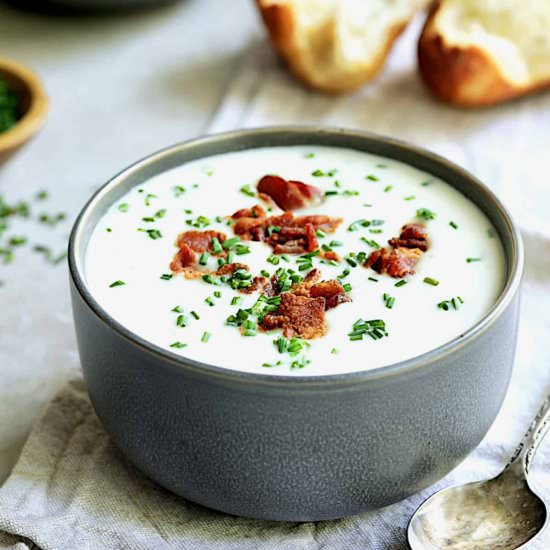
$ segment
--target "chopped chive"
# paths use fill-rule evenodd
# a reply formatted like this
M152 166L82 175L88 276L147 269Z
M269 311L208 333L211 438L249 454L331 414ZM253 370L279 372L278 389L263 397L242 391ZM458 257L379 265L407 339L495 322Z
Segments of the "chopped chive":
M322 170L318 169L317 169L311 172L311 174L312 176L317 177L322 177L326 175Z
M384 293L383 296L383 300L385 304L386 308L391 309L393 308L396 299L390 295L386 293Z
M118 281L115 281L109 285L109 288L112 288L125 285L127 284L125 282L121 280L116 280Z
M360 240L372 248L378 249L380 248L380 244L376 241L372 239L368 239L364 236L360 238Z
M153 217L144 217L143 216L142 221L147 222L154 222L155 220L155 218Z
M242 301L241 297L237 296L234 296L231 300L230 304L233 306L240 304L241 300Z
M379 282L379 280L373 277L369 276L368 279L370 281L375 282Z
M179 341L177 341L171 344L170 345L171 348L181 349L187 346L188 345L184 343Z
M214 291L213 295L215 296L213 297L220 298L221 296L221 292L219 291Z
M309 152L310 153L307 153L303 156L307 159L310 159L315 157L315 153Z
M336 348L332 348L330 353L335 355L336 354L340 353L338 352L340 351Z
M156 240L160 238L162 238L162 233L157 229L148 229L138 228L138 231L146 233L151 239Z
M343 289L346 291L344 292L350 292L352 289L352 285L348 283L346 283L343 285Z
M404 197L404 200L407 201L411 201L416 199L416 196L414 195L411 195Z
M249 246L239 243L235 246L235 253L238 255L242 255L250 253L250 249Z
M177 326L182 328L186 327L188 323L188 319L182 314L180 314L176 319L176 324Z
M335 196L339 195L339 192L336 190L326 190L324 194L326 197L331 196Z
M183 312L183 307L178 305L171 309L172 312L181 313Z
M384 188L384 192L386 193L390 191L390 190L394 188L393 187L392 185L388 185Z
M438 286L439 285L439 281L433 278L429 277L425 277L423 280L424 283L434 286Z
M107 229L106 227L106 232L110 232L108 233L112 232L112 230L109 226Z
M211 245L212 251L215 254L219 254L224 251L223 250L222 246L219 241L217 237L213 237L211 241Z
M176 185L172 190L175 197L177 198L184 194L186 192L186 188L180 185Z
M45 190L41 190L36 194L35 199L38 201L42 201L47 199L49 195L47 191Z
M117 206L119 207L117 207L120 212L127 212L129 209L129 204L127 203L122 203Z
M205 301L205 303L212 307L215 305L215 304L212 298L211 297L207 297L204 301Z
M371 181L379 181L379 178L376 176L372 174L370 174L366 176L366 180L367 179Z
M467 263L480 262L481 260L481 258L472 257L469 257L465 259Z
M428 220L432 220L436 218L436 214L432 211L426 208L419 208L421 209L417 209L416 214L417 217L423 219Z
M450 221L449 224L453 229L458 229L458 225L453 221Z
M395 283L394 286L396 287L400 287L406 285L408 281L404 279L401 279L401 280Z
M157 198L157 195L149 193L146 196L145 200L145 204L146 206L150 206L150 203L151 199L156 198Z
M27 238L22 236L11 236L8 242L10 246L19 246L23 245L27 242Z
M171 280L171 279L173 276L173 274L172 274L165 273L160 276L160 279L165 280Z
M200 318L200 316L195 311L191 311L190 314L197 320L201 319Z
M159 219L164 217L167 211L166 209L159 209L154 215L155 218Z
M252 189L249 184L246 184L240 187L240 192L247 196L251 197L255 197L257 195L256 194Z
M225 239L227 240L223 241L222 246L225 250L229 250L235 247L237 243L241 242L240 241L239 237L232 237L234 238Z
M210 333L206 331L205 331L202 336L201 338L201 342L206 343L209 341L210 337Z
M205 266L207 263L210 256L208 252L204 252L200 255L199 260L199 265Z
M369 203L365 203L361 205L364 207L372 207L373 205Z
M215 277L214 277L210 274L205 274L202 276L202 280L207 283L209 284L216 285L218 284L218 282Z

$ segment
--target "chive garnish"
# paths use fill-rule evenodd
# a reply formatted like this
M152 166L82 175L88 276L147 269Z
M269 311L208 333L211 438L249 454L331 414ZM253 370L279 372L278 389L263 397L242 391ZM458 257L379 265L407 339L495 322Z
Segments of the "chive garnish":
M211 297L207 297L204 301L205 301L205 303L212 307L215 305L215 304L212 298Z
M170 279L174 276L171 274L165 273L160 276L160 279L165 280L172 280Z
M424 283L434 286L438 286L439 285L439 281L433 278L429 277L425 277L423 280Z
M386 193L390 191L390 190L394 188L393 187L392 185L388 185L384 188L384 192Z
M376 241L372 239L367 239L367 238L363 236L359 239L370 247L375 249L379 249L380 248L380 244Z
M419 208L421 209L417 209L416 214L417 217L423 219L428 220L432 220L436 218L436 214L432 211L426 208Z
M157 229L148 229L138 228L138 231L146 233L151 239L156 240L160 238L162 238L162 233Z
M151 199L156 198L157 198L157 195L150 193L148 193L145 198L145 204L146 206L150 206L150 203Z
M343 286L343 288L345 291L346 292L350 292L352 289L352 285L349 283L345 283Z
M233 306L238 305L241 301L241 297L237 296L234 296L231 300L230 304Z
M210 256L208 252L202 252L199 258L199 265L205 266L207 263Z
M206 343L209 341L210 337L210 333L206 331L205 331L202 336L201 338L201 342Z
M338 354L339 350L336 348L332 348L330 352L332 354Z
M171 348L181 349L187 346L188 345L184 343L179 341L177 341L171 344L170 345Z
M249 184L246 184L242 186L241 185L240 192L249 197L253 197L257 195L256 194L252 189Z
M470 257L466 258L466 260L467 263L480 262L481 260L481 258L475 257Z
M224 251L217 237L213 237L211 241L211 245L212 251L214 254L218 254Z
M127 203L122 203L117 206L119 207L117 207L120 212L127 212L129 208L129 204Z
M187 326L188 322L188 321L187 317L182 314L181 314L177 316L176 321L176 325L179 327L183 328Z
M373 277L369 276L368 279L370 281L375 282L379 282L379 280Z
M366 180L367 179L371 181L379 181L379 178L376 176L372 174L370 174L366 176Z
M180 185L176 185L172 190L175 197L177 198L184 194L186 192L186 188Z
M116 280L118 281L115 281L109 285L109 288L113 288L125 285L127 284L125 282L121 280Z
M234 237L232 238L226 239L222 244L223 249L228 250L229 250L235 247L240 241L239 237Z
M352 341L362 340L365 334L371 337L372 339L377 340L388 335L384 321L379 319L364 321L366 320L359 319L352 325L352 331L348 335L349 339Z
M401 280L395 283L394 286L396 287L400 287L406 285L408 281L404 279L401 279Z
M452 307L452 309L457 310L459 309L460 305L464 303L464 300L459 296L451 298L449 300L445 300L438 303L437 306L440 310L449 311Z
M200 316L195 311L191 311L190 314L197 320L201 319L200 318Z
M202 276L202 280L207 283L209 284L216 285L218 284L218 282L215 277L214 277L210 274L205 274Z
M453 221L450 221L449 224L453 229L458 229L458 225Z
M390 295L386 293L384 293L383 296L383 300L387 309L392 309L395 303L395 298Z
M315 153L309 152L310 153L307 153L303 156L307 159L310 159L315 157Z
M250 253L250 248L246 245L239 243L235 246L235 253L238 255L242 255Z
M416 196L414 195L411 195L404 197L404 200L407 201L411 201L416 199Z
M172 312L181 313L183 312L183 308L180 306L178 305L171 309Z

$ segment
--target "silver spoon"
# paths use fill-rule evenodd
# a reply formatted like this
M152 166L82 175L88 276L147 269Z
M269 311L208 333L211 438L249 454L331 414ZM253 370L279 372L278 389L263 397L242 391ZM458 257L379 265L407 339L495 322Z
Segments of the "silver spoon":
M550 428L550 396L548 396L530 426L510 461L501 473L492 479L446 488L434 494L419 507L411 519L408 528L408 539L412 550L515 550L540 533L544 527L548 516L545 504L533 491L529 485L527 477L534 456L544 436Z

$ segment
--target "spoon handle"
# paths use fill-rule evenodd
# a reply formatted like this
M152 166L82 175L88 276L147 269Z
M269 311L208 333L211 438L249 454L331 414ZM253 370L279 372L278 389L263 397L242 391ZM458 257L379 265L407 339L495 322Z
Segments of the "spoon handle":
M518 446L507 467L511 467L517 463L520 463L525 474L528 474L532 461L539 446L545 435L550 429L550 395L548 395L529 426L522 440Z

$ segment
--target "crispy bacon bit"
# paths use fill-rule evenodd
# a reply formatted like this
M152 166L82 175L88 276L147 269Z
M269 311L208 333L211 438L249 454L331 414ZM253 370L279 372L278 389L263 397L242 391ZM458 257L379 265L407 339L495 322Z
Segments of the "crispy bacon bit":
M276 254L300 254L313 251L319 248L316 232L319 228L327 233L333 233L341 223L342 219L321 215L313 215L294 217L293 213L288 211L279 215L267 217L261 206L255 206L249 209L242 209L231 215L236 221L233 227L234 233L244 240L264 241L271 246ZM252 216L253 212L257 214L257 217ZM335 258L340 258L335 254Z
M417 248L424 252L428 249L428 235L425 226L418 224L407 224L402 229L399 238L394 238L389 241L390 245L395 248L401 247L410 248Z
M234 262L236 263L228 263L224 264L217 269L216 274L221 276L224 275L233 275L236 271L240 269L248 271L250 270L249 266L245 264Z
M325 259L330 261L330 260L334 261L339 262L341 261L341 257L334 251L332 250L326 251L322 250L320 254Z
M221 244L226 238L226 234L216 231L209 230L201 231L190 230L182 233L178 236L177 245L181 249L183 244L187 246L197 253L201 253L212 250L212 239L217 238Z
M240 209L231 216L232 219L247 218L263 218L267 215L264 209L261 205L254 205L253 207Z
M303 280L299 283L294 284L291 288L290 291L295 294L298 295L311 297L310 291L313 285L319 282L321 278L321 269L315 268L310 270Z
M377 272L381 274L387 274L392 277L397 278L401 278L415 273L415 267L422 255L429 247L428 236L426 228L421 224L406 224L402 229L398 238L393 238L388 241L391 247L378 249L371 253L363 266L370 267Z
M325 309L327 310L338 306L339 304L351 301L351 298L346 293L342 285L339 281L334 279L335 280L322 281L311 286L309 294L312 298L321 297L325 298Z
M263 200L272 201L283 210L287 211L300 209L306 206L320 202L322 195L322 191L317 187L298 181L286 180L278 176L266 175L260 179L257 185L257 189L260 196Z
M313 298L301 296L288 292L281 295L281 301L276 311L272 313L267 313L262 320L261 325L264 330L270 330L282 328L284 336L288 338L297 337L308 339L316 338L324 335L327 330L327 326L325 318L325 299L322 297Z
M366 262L365 267L372 267L372 269L381 274L387 274L392 277L397 278L401 278L415 273L414 268L422 255L422 251L417 248L411 248L399 247L390 249L386 248L379 249L372 252Z
M175 255L170 265L170 269L175 272L181 271L195 264L196 258L194 251L186 244L183 241L182 243L178 243L179 247L179 251Z

